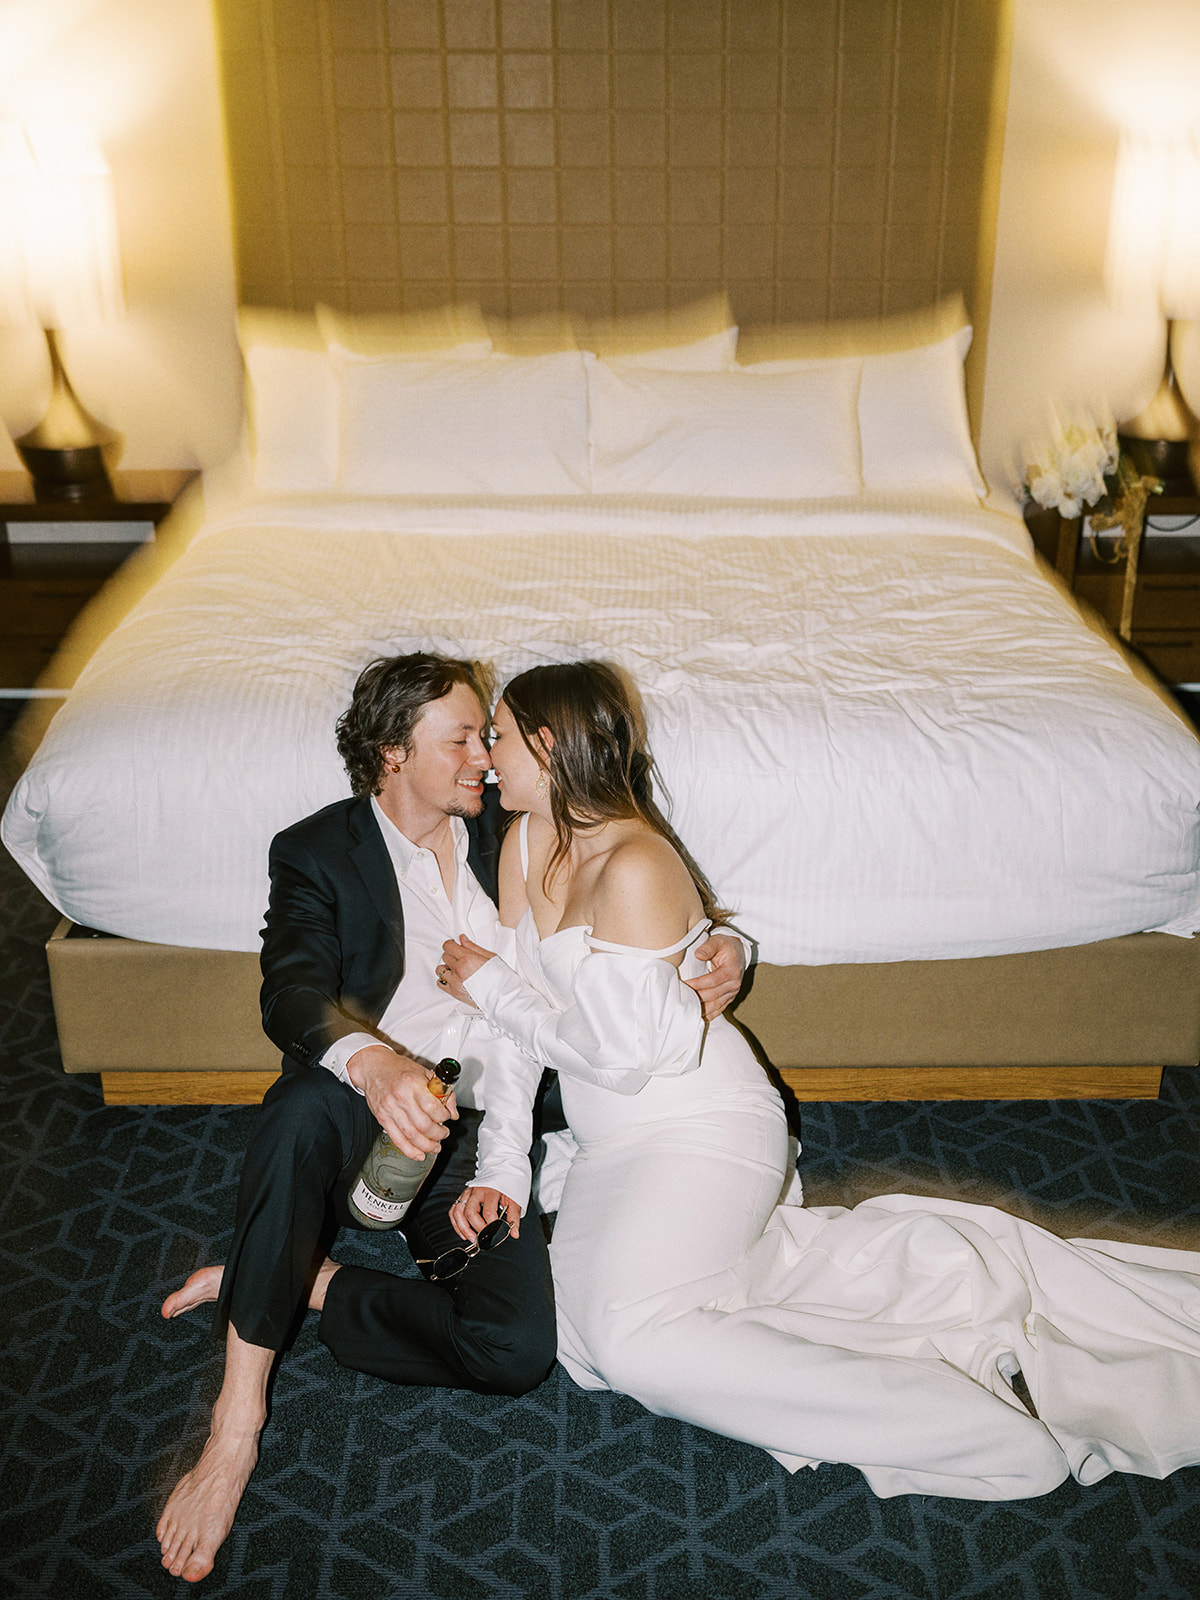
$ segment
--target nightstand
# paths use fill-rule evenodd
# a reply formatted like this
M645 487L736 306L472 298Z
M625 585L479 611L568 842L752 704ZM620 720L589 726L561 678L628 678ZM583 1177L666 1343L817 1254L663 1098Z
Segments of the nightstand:
M1200 683L1200 492L1150 496L1137 566L1130 643L1166 684ZM1098 559L1082 534L1082 521L1035 509L1025 517L1036 546L1080 599L1089 603L1116 632L1119 623L1125 575L1125 561ZM1154 533L1154 524L1165 518L1197 518L1196 538L1179 533ZM1096 536L1101 556L1112 557L1119 529Z
M35 500L31 478L21 471L0 472L0 692L29 690L47 665L74 617L132 551L152 538L182 491L199 475L193 468L115 472L112 498L76 502Z

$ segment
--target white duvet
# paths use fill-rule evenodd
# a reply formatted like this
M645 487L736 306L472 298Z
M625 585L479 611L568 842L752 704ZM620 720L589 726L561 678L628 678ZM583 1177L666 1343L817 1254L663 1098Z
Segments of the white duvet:
M76 922L136 938L188 946L255 950L267 897L266 850L274 831L348 792L332 733L360 668L376 655L425 647L491 659L501 680L533 663L598 655L627 666L643 692L653 748L675 826L768 963L816 963L983 955L1081 943L1143 929L1200 929L1200 743L1036 568L1020 521L984 509L833 503L793 505L595 500L423 503L334 499L251 503L213 520L94 655L9 802L3 840L47 898Z

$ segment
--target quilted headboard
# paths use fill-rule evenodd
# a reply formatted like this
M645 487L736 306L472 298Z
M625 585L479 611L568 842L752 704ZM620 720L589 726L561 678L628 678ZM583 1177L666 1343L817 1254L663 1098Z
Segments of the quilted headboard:
M304 310L320 300L345 311L413 309L450 300L476 301L493 317L562 311L594 317L669 308L724 289L741 324L874 316L925 305L955 290L975 301L989 113L1001 7L988 0L217 0L241 300Z

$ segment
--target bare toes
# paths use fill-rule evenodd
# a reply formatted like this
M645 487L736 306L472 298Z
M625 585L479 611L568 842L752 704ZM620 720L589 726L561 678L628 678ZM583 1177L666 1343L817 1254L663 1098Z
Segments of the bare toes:
M216 1554L231 1528L241 1499L257 1459L257 1434L231 1440L209 1438L196 1466L178 1482L155 1529L162 1551L162 1565L174 1576L196 1583L211 1571Z
M210 1302L216 1299L219 1293L224 1269L223 1265L218 1264L199 1269L189 1276L181 1288L175 1291L163 1302L161 1313L164 1318L171 1318L186 1312L198 1305Z

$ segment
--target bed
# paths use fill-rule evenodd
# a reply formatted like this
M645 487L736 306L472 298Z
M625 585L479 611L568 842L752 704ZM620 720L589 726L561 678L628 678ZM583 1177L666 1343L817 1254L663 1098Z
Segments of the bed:
M108 1099L255 1100L277 1065L257 1025L257 958L269 841L279 828L348 792L332 733L359 669L377 655L424 647L490 660L500 681L536 662L601 655L628 670L641 693L661 786L675 824L758 954L738 1017L801 1099L1156 1094L1162 1065L1200 1057L1200 743L1173 705L1040 567L1015 506L985 500L963 406L962 363L971 334L956 318L875 341L739 352L732 327L667 345L498 351L488 329L459 311L418 323L247 317L243 331L254 424L240 458L207 482L204 515L176 539L182 549L89 658L8 801L4 843L63 918L48 953L65 1067L101 1073Z

